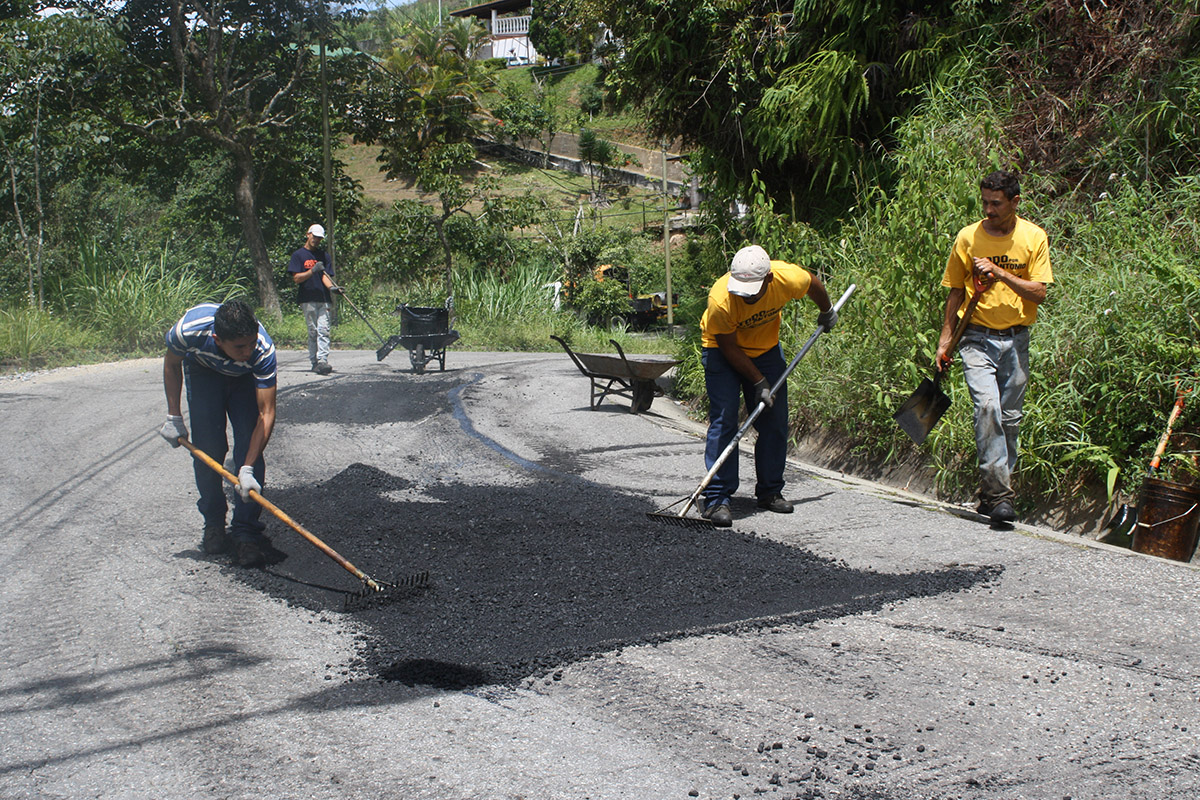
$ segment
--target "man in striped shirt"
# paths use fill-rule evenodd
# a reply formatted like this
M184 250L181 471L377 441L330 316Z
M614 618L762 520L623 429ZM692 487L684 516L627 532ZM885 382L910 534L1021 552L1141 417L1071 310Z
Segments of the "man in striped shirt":
M206 303L190 308L167 333L163 377L169 415L159 433L176 448L189 434L182 417L181 396L185 384L195 446L222 464L229 449L226 431L227 418L234 433L233 454L239 485L234 495L234 509L228 535L225 524L228 507L221 475L197 460L193 465L199 496L198 507L205 521L201 550L207 554L233 553L240 567L257 567L265 564L265 526L260 520L262 507L250 498L250 490L260 491L266 474L263 453L272 432L276 413L276 356L273 342L248 305L237 299L222 304Z

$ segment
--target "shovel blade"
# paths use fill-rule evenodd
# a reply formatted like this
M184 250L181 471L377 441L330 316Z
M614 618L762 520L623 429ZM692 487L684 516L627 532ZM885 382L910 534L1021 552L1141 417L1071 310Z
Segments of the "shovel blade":
M1137 522L1137 508L1126 504L1122 504L1104 528L1098 540L1103 543L1126 548L1132 548L1132 535L1133 529Z
M951 404L950 398L941 390L933 380L926 378L893 416L901 429L917 444L922 444Z
M392 336L376 351L377 361L382 361L396 346L400 340L400 336Z

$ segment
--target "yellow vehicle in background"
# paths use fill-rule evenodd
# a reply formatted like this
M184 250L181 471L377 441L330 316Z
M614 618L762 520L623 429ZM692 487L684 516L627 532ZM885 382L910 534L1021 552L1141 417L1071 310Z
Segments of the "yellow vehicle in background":
M630 283L628 270L624 267L610 264L603 264L595 267L592 278L598 283L613 281L623 284L629 305L628 310L623 313L613 315L607 320L594 320L594 322L606 322L613 328L624 326L636 330L646 330L665 320L668 311L665 292L635 294ZM573 284L567 283L563 287L569 302ZM677 307L679 295L675 294L673 306Z

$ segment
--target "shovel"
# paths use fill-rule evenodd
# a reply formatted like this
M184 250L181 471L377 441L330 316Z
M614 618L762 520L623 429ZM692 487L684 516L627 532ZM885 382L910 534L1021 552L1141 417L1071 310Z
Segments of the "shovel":
M696 504L700 496L729 456L735 452L742 437L766 407L766 401L760 401L713 464L694 492L687 498L675 502L665 508L655 512L647 512L647 517L652 520L680 527L696 529L710 529L715 527L711 520L701 517L688 516L687 512ZM785 384L790 374L822 333L826 331L826 327L820 324L769 391L771 399ZM851 284L833 307L838 312L856 288L856 284ZM682 503L684 506L676 513L671 510Z
M376 351L377 361L381 361L395 348L395 337L391 340L385 340L371 324L365 315L346 295L343 289L334 285L333 290L340 294L342 298L358 315L381 342L381 347Z
M917 444L922 444L950 405L952 400L940 389L940 383L948 367L938 370L936 363L932 379L926 378L893 416L901 429ZM981 297L986 288L976 280L974 292L953 332L946 353L952 354L968 324Z
M1132 547L1132 532L1137 523L1138 515L1136 506L1121 504L1107 524L1098 540L1104 543L1127 548ZM1148 472L1146 477L1153 477L1161 463L1161 459L1171 435L1173 426L1182 412L1186 391L1180 391L1178 379L1176 385L1177 397L1168 418L1167 425L1153 455Z

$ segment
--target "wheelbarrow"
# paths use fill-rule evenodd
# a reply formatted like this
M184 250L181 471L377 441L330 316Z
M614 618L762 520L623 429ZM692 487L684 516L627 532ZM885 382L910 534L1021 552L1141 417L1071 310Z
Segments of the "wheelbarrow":
M452 301L448 299L445 307L421 307L402 304L395 309L401 318L401 334L391 336L377 352L377 361L381 359L398 346L404 346L409 352L410 361L415 374L422 374L429 362L436 360L441 371L445 370L446 348L460 338L459 333L450 329L449 320Z
M590 405L595 410L606 397L618 396L631 400L630 413L638 414L649 409L654 397L664 394L655 381L681 361L665 357L645 356L629 357L615 340L609 340L617 351L616 355L575 352L562 338L554 335L550 337L560 344L584 376L589 379L591 388Z

